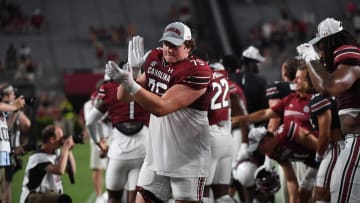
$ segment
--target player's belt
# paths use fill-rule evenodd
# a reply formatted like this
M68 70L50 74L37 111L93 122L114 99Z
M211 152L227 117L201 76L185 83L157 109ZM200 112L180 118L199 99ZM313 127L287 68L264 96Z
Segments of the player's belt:
M139 122L124 122L120 123L117 123L112 126L114 127L119 130L119 131L125 135L130 136L131 136L139 132L142 128L144 124Z

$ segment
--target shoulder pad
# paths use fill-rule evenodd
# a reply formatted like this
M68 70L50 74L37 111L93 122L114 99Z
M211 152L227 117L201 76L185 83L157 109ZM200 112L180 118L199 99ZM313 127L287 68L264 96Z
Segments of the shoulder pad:
M341 46L334 51L334 64L344 63L347 61L351 60L355 60L359 62L360 64L360 51L359 47L352 45L344 45L342 46Z

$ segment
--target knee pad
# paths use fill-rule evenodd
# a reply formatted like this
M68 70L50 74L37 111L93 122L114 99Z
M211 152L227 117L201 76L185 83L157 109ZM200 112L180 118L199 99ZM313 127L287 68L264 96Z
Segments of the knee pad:
M137 186L136 187L136 191L140 193L143 198L145 202L146 203L163 203L163 201L156 197L153 193L149 191L144 189L144 188Z
M229 195L224 195L219 198L215 200L217 201L215 202L222 203L236 203L236 201Z
M62 194L59 198L57 202L58 203L72 203L72 200L70 196L66 194Z

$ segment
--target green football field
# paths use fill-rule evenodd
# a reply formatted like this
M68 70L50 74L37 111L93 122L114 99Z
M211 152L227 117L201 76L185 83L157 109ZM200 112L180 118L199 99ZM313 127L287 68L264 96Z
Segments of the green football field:
M91 171L89 167L89 159L90 149L89 144L86 140L85 144L77 144L73 150L75 157L77 165L77 172L75 175L75 184L70 184L67 174L63 174L62 179L65 193L69 194L73 199L73 203L93 203L95 199L95 193L93 193L93 189L91 177ZM29 154L22 157L23 163L23 169L15 174L14 179L12 185L12 203L19 203L19 200L21 192L21 187L23 179L24 169L26 165L27 158Z

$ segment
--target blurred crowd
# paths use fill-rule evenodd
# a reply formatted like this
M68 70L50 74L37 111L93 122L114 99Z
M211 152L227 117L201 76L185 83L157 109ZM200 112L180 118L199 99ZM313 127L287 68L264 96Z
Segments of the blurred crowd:
M37 32L42 31L45 22L45 18L40 8L35 9L32 13L28 13L24 11L18 3L11 1L5 0L1 0L0 5L0 31L5 32L12 33L16 33Z

